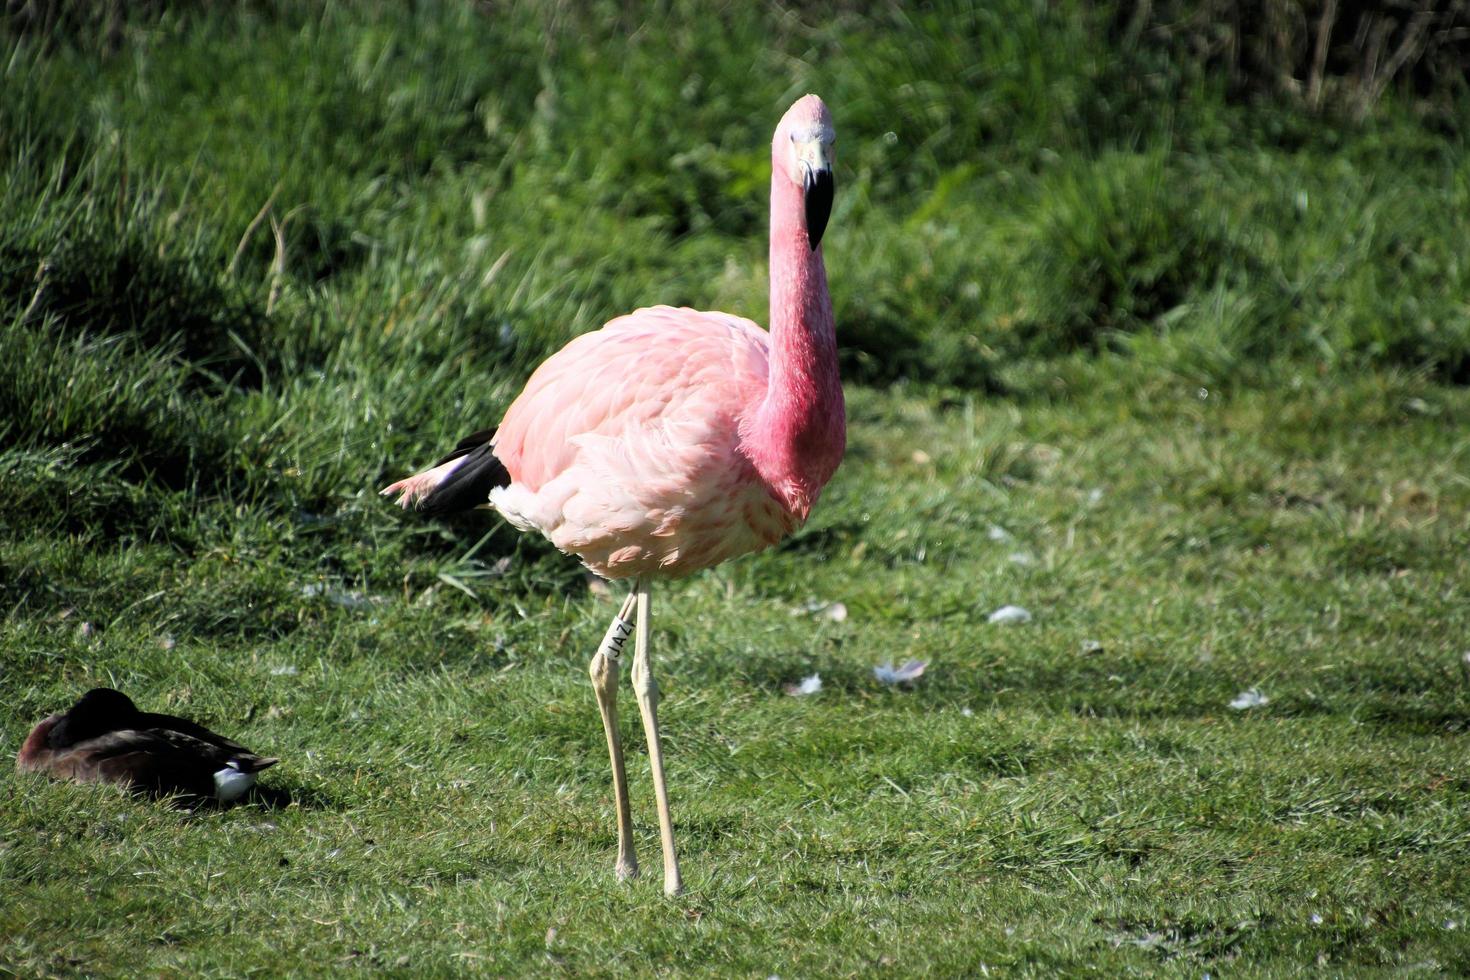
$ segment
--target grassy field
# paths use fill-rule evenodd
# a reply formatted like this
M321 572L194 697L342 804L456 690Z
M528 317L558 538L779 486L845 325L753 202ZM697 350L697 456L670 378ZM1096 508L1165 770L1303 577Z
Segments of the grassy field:
M0 749L13 754L32 723L95 684L117 685L146 708L190 715L281 760L251 805L198 812L18 775L0 764L0 975L392 973L842 975L859 973L1252 975L1470 972L1470 456L1470 104L1461 84L1429 95L1390 88L1366 114L1255 93L1131 42L1107 7L1013 1L978 9L953 1L920 11L668 5L655 21L609 5L141 7L129 16L4 22L0 122ZM535 363L570 337L641 304L683 303L764 318L768 133L803 91L821 92L838 121L838 200L826 241L849 396L850 453L807 528L781 548L656 591L654 626L670 784L688 894L662 898L652 797L630 696L623 713L644 878L617 885L609 767L585 667L618 598L593 591L576 563L486 517L444 523L402 514L374 492L502 411ZM906 690L878 684L873 665L916 658L930 667ZM1007 603L1026 607L1030 623L988 622ZM823 690L793 698L786 687L815 672Z

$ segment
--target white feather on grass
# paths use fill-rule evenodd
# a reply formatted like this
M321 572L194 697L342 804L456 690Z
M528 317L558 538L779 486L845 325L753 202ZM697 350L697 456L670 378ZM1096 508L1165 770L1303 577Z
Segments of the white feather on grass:
M809 696L818 693L822 690L822 682L819 674L815 673L802 679L799 683L786 686L786 694L795 697Z
M923 675L928 665L928 661L910 660L895 668L889 661L874 667L874 676L881 683L887 685L896 685L906 683L913 683Z
M827 601L813 599L802 605L791 609L790 614L794 616L803 615L809 615L835 622L844 622L848 616L848 610L844 603L837 601Z
M1026 623L1032 620L1032 614L1025 608L1015 605L1006 605L992 612L988 618L988 622L994 624L1003 624Z
M1263 706L1269 703L1269 698L1254 687L1238 694L1229 704L1230 709L1241 710L1247 710Z

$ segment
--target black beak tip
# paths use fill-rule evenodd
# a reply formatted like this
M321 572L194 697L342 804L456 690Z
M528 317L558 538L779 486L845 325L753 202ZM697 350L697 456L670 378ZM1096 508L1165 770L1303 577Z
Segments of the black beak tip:
M834 194L834 185L833 176L830 170L807 170L804 181L805 195L805 212L808 241L813 252L819 246L829 218Z

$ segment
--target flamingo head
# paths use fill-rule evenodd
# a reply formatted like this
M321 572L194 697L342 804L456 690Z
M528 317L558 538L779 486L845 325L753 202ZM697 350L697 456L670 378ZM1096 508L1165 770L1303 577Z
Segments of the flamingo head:
M788 179L802 188L807 237L812 251L817 249L830 216L834 190L833 171L835 132L829 110L818 96L809 94L797 101L786 113L777 128L773 143L773 165Z

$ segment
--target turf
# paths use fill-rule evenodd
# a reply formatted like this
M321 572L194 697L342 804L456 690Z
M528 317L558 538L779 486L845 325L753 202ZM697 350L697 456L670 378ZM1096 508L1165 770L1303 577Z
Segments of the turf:
M1470 267L1461 244L1470 191L1463 92L1433 111L1398 91L1362 119L1285 104L1149 60L1108 31L1108 8L1017 3L987 8L722 8L718 19L676 3L647 23L622 7L144 6L113 24L7 22L0 122L0 747L12 753L34 721L98 683L119 686L147 709L187 714L282 760L248 806L196 811L0 771L0 972L24 975L388 973L825 975L1442 973L1470 972L1470 660ZM617 885L607 757L585 666L619 596L592 589L574 562L486 517L440 522L400 514L374 492L497 417L535 362L570 337L640 304L686 303L764 318L765 141L785 104L809 89L831 102L839 128L838 201L826 243L848 383L850 453L806 529L780 548L655 591L655 642L670 783L688 893L662 897L651 791L630 691L622 701L643 878ZM874 665L927 660L917 684L880 685ZM989 622L1008 603L1030 610L1027 623ZM816 672L823 689L799 698L786 688Z

